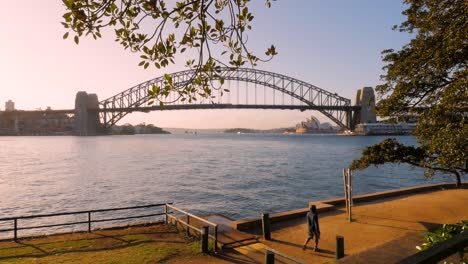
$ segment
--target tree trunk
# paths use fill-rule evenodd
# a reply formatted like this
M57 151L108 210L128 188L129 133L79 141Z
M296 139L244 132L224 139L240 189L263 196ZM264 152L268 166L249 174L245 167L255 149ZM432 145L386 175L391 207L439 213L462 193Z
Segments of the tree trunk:
M461 179L460 175L457 171L453 171L454 175L455 173L456 181L456 186L457 188L461 188L462 184L461 183Z

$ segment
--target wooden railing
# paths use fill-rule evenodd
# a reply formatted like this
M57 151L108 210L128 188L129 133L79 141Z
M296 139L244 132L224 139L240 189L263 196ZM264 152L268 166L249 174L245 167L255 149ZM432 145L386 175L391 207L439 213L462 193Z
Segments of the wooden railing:
M116 208L103 209L57 213L32 215L0 218L0 223L12 221L12 228L8 228L0 229L0 233L9 232L13 232L13 238L16 242L20 237L17 231L46 228L62 227L76 225L87 225L87 231L90 232L93 230L92 223L107 222L124 220L142 218L161 216L161 221L164 215L166 224L178 223L185 227L188 236L194 233L200 234L202 238L202 252L208 251L208 240L211 239L214 245L214 250L217 251L218 247L218 225L214 223L185 211L172 205L172 203L161 203L148 205ZM161 212L146 214L133 215L95 219L92 214L107 212L151 208L154 207L160 207ZM24 225L21 220L40 218L43 219L64 216L70 216L72 215L83 215L88 218L84 221L69 221L35 225L36 226ZM177 217L175 214L182 215L182 217Z
M206 234L208 238L212 239L214 244L214 251L217 251L218 247L218 224L214 223L202 218L185 211L170 204L166 204L166 223L169 224L173 223L177 223L181 224L186 229L187 235L191 235L190 230L194 231L202 236L204 234L203 227L208 227L208 233ZM182 217L178 217L173 213L176 212L183 215ZM211 235L210 231L210 226L213 231ZM197 220L193 222L192 220ZM196 221L199 221L195 224Z
M18 231L21 230L26 230L44 228L48 228L64 226L77 225L87 225L87 231L90 232L92 231L92 223L105 222L124 220L160 216L165 215L166 211L162 210L168 205L170 206L170 203L164 203L160 204L155 204L139 206L127 207L104 209L90 210L59 213L45 214L0 218L0 223L5 222L12 221L13 228L0 229L0 233L5 232L13 232L13 238L16 242L19 238ZM80 221L60 223L32 226L22 226L20 220L39 218L48 218L60 216L67 216L70 215L87 215L87 221ZM131 210L147 208L151 208L154 207L161 207L161 213L156 213L112 218L96 219L92 219L92 214L106 212L116 211Z

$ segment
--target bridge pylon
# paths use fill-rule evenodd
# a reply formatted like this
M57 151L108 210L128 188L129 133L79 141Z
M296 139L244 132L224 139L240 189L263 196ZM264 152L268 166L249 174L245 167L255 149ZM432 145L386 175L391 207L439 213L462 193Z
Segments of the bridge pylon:
M100 131L100 124L99 115L98 111L95 110L99 108L99 102L97 94L89 94L84 91L80 91L76 94L75 101L75 112L74 117L75 121L74 130L75 135L80 136L93 136L97 135Z
M376 117L375 106L376 99L375 101L375 93L373 87L363 87L362 89L358 89L356 93L355 100L355 106L360 106L359 110L356 110L353 112L350 126L353 131L357 124L366 123L377 123Z

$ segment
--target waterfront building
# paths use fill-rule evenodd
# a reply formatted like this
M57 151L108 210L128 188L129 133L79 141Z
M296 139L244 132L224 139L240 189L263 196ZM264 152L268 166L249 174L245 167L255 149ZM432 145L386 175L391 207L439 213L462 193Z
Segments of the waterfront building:
M67 114L49 112L51 113L43 112L29 112L15 110L17 111L8 111L0 112L0 135L67 135L72 134L74 122L74 117ZM52 110L49 107L48 110Z
M7 100L9 101L5 102L5 111L14 111L15 109L15 103L11 100Z
M416 127L416 123L363 123L357 125L354 132L358 135L408 135L412 133Z

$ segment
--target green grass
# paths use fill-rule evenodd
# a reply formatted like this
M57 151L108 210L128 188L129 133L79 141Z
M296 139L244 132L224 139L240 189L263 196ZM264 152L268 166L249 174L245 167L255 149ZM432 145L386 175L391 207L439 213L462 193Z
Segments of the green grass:
M158 263L180 258L182 262L188 259L203 263L212 257L200 253L201 246L199 241L188 239L177 233L174 228L163 225L156 225L145 228L101 231L92 233L68 234L57 236L48 236L39 238L22 240L17 243L12 241L0 242L0 263L12 264L53 263L68 263L72 264L85 263L107 263L111 264L142 263ZM213 246L211 242L210 249Z
M20 244L13 244L4 248L0 248L0 263L14 264L23 263L27 264L32 263L69 263L73 264L84 263L110 263L115 264L122 263L156 263L163 262L179 255L186 256L203 256L200 252L200 242L180 243L154 241L151 236L143 234L128 234L128 235L101 237L95 237L84 239L44 242L31 240L32 241L25 241Z
M157 263L162 262L180 254L190 252L191 251L188 245L159 245L152 243L142 244L129 247L111 250L93 251L77 252L52 255L39 258L33 257L9 259L5 259L2 263L10 264L25 263L23 264L36 263L68 263L72 264L85 263L110 263L114 264L125 263Z
M30 247L18 246L16 247L8 248L4 249L0 249L0 257L11 257L23 255L28 255L32 256L41 255L42 253L41 251L36 249L37 248ZM1 263L1 259L0 261Z
M121 237L120 238L127 241L131 243L140 242L144 242L151 241L152 239L150 236L141 234L132 234L128 235L125 235Z

